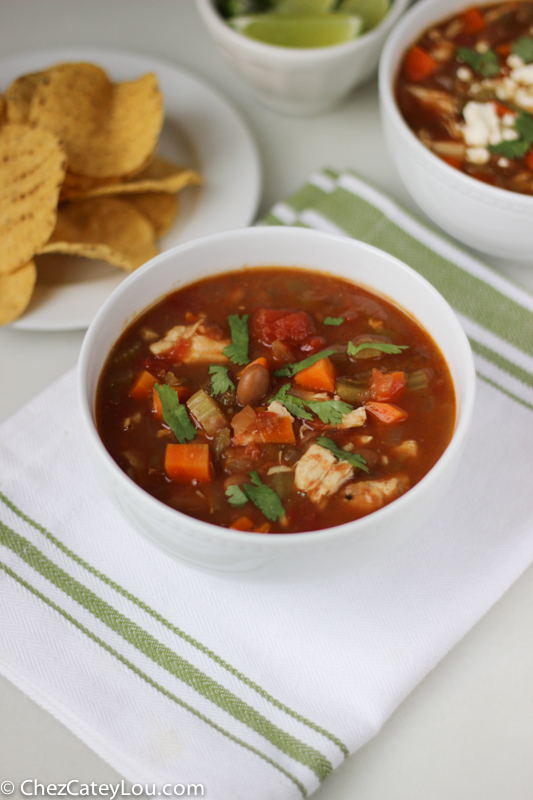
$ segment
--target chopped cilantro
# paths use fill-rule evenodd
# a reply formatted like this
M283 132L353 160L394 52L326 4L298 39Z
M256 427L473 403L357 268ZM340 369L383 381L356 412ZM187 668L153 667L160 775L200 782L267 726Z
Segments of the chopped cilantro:
M526 36L518 39L513 45L511 49L512 53L523 59L526 64L533 62L533 38Z
M337 444L327 437L319 437L317 440L317 444L331 451L338 459L347 461L349 463L353 466L362 470L368 473L369 469L366 465L366 460L361 456L355 453L351 453L340 448Z
M352 406L340 400L333 400L329 401L310 401L305 403L319 418L323 422L327 424L336 425L340 424L344 415L348 414L353 410Z
M333 326L337 326L341 325L344 321L344 317L331 317L329 316L324 319L324 324L326 325Z
M533 116L525 112L521 112L515 121L514 128L519 135L519 138L511 141L503 141L496 145L489 145L488 148L490 152L501 155L510 159L520 158L526 155L533 144Z
M228 499L228 503L233 506L239 506L243 505L248 502L248 498L239 486L235 485L231 485L226 489L225 494Z
M249 473L253 485L247 484L240 486L235 485L228 487L225 493L231 506L239 506L243 505L250 500L269 520L273 521L285 515L285 510L276 492L261 481L257 472L254 471Z
M172 430L181 444L191 441L195 438L197 432L189 417L186 406L181 404L176 391L170 386L156 383L154 386L160 397L164 421Z
M286 384L281 387L275 396L270 399L269 403L276 401L282 404L293 416L308 420L312 419L312 415L305 411L303 402L301 399L287 393L290 388L290 384Z
M238 315L229 315L228 320L231 332L232 343L223 349L223 353L235 363L239 365L244 365L249 362L248 351L249 342L248 323L248 315L244 315L240 319Z
M496 52L489 48L486 52L481 52L465 47L458 47L456 53L457 57L473 69L473 71L485 77L489 77L497 75L500 71L500 64Z
M374 349L389 354L398 354L403 350L408 349L409 345L397 345L381 342L362 342L356 346L350 340L347 350L348 354L354 356L363 350L368 349Z
M325 350L309 357L299 362L287 366L273 373L277 376L292 376L309 367L319 361L335 353L335 350Z
M235 386L228 374L228 369L222 366L214 365L209 366L209 374L212 375L211 382L211 387L213 395L220 395L225 393L230 390L234 390Z

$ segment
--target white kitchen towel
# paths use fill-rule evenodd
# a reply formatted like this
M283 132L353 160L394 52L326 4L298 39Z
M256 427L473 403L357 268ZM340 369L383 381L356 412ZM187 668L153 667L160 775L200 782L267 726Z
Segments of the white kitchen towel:
M309 795L346 756L371 738L406 695L507 589L533 559L533 448L533 298L435 234L353 174L318 173L298 194L274 208L267 221L272 224L299 224L361 238L398 255L436 284L457 310L471 340L480 379L472 429L459 473L446 497L425 527L392 554L351 574L307 585L260 586L206 575L175 562L144 540L127 522L107 494L80 429L73 372L68 374L0 427L0 672L54 715L130 781L143 784L202 784L206 796L218 800L281 800Z

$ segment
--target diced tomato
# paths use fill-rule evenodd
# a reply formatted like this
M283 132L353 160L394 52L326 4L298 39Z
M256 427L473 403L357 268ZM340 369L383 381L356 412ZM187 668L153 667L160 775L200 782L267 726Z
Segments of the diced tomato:
M479 9L475 8L469 8L460 15L460 17L463 23L463 32L469 34L475 34L481 32L485 27L485 23L484 18Z
M497 115L501 118L507 114L512 113L510 109L502 103L495 101L494 104Z
M229 527L231 529L243 531L253 531L253 523L250 518L245 516L241 516L233 522L231 524Z
M307 353L312 354L319 352L325 347L326 341L325 337L319 336L314 336L307 341L301 345L301 350Z
M365 407L369 413L370 413L382 422L388 424L394 424L405 420L408 416L407 412L394 405L388 403L376 402L369 402L365 403Z
M264 344L270 344L278 339L294 344L300 344L307 340L316 330L312 319L305 311L296 312L268 309L260 309L255 315L253 322L254 333Z
M505 43L498 46L496 48L497 53L504 58L506 58L510 55L511 51L511 47L509 43Z
M526 164L529 169L533 171L533 149L528 152L528 153L525 158Z
M381 401L387 401L393 399L402 393L406 386L405 373L400 371L388 373L384 373L376 369L372 369L372 381L370 387L370 396L372 400Z
M415 45L409 49L406 55L404 63L404 70L408 79L415 82L421 81L430 76L436 71L438 64L431 56L419 47Z
M458 158L453 156L441 156L441 159L447 163L447 164L456 169L461 170L462 165L462 161Z

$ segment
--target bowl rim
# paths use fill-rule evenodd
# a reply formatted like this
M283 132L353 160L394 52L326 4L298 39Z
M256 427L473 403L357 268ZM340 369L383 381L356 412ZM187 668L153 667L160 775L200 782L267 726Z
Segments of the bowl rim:
M364 534L374 527L374 520L379 519L384 522L417 502L418 497L445 472L449 463L454 461L464 442L474 409L476 375L472 352L466 335L453 309L432 284L404 262L373 246L352 238L303 228L275 226L258 226L214 234L181 244L155 257L133 273L114 290L101 307L90 326L83 341L77 368L77 388L78 404L84 429L95 450L124 488L126 493L137 492L142 499L170 521L178 523L185 518L188 529L205 540L208 536L217 537L218 544L246 548L259 546L264 550L276 551L296 549ZM282 533L270 533L258 539L250 536L250 532L238 531L196 519L165 504L137 485L118 465L107 451L97 430L93 414L94 396L89 399L87 378L95 341L101 325L112 312L115 300L125 294L148 272L155 270L163 262L200 247L215 245L222 241L243 237L259 238L264 236L315 239L319 237L333 244L341 242L359 252L366 251L394 263L408 276L408 280L414 280L436 297L441 305L443 314L447 315L451 330L461 350L465 373L462 409L456 408L456 423L451 439L439 459L420 481L394 501L364 517L331 527L289 535ZM123 329L147 309L123 319ZM167 290L151 306L167 295ZM254 265L248 262L242 268Z
M354 39L344 43L322 47L306 48L292 48L269 44L254 40L236 31L224 21L214 8L212 0L195 0L197 6L206 23L216 29L229 42L251 54L262 55L292 64L334 60L359 49L366 44L379 40L383 33L387 33L407 7L411 0L392 0L390 10L380 23L372 30Z
M466 194L475 195L494 204L504 203L506 207L515 206L513 210L531 214L533 210L533 196L521 193L484 183L452 167L423 145L402 115L396 101L394 87L401 60L409 45L399 44L406 33L410 32L410 43L414 44L422 32L432 25L426 20L423 24L419 24L420 18L424 16L427 9L435 9L435 14L432 18L433 23L443 20L464 9L471 7L472 3L467 0L461 0L461 6L454 12L449 12L446 7L446 0L422 0L408 10L387 37L380 59L378 77L379 93L383 111L388 115L406 139L413 143L417 157L424 163L431 166L433 173L437 170L446 182L455 185ZM493 0L477 0L477 5L483 6L493 4Z

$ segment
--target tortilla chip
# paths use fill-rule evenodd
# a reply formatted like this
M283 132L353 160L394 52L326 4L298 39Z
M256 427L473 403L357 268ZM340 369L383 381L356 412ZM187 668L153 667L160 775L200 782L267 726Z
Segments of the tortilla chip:
M58 252L104 260L129 271L135 269L159 253L155 243L155 234L154 227L144 215L123 199L111 197L98 197L65 204L59 207L56 227L48 243L40 249L40 253Z
M0 128L0 275L9 273L29 262L38 249L48 240L56 224L56 213L60 187L65 173L65 153L57 138L49 132L22 125L7 124Z
M140 194L130 194L123 198L149 219L154 228L157 239L162 236L169 230L173 223L178 211L178 200L176 195L160 192L149 192Z
M7 115L6 113L7 109L7 106L4 98L1 94L0 97L0 126L6 123L7 119Z
M155 149L163 121L163 102L154 73L148 73L136 80L115 84L111 83L105 71L95 65L86 63L66 63L54 66L42 72L24 76L11 85L7 91L9 119L27 122L56 134L64 142L70 171L83 176L108 177L130 174L142 167Z
M120 194L154 192L166 192L173 194L190 185L199 185L202 181L201 176L193 170L180 167L163 158L155 157L148 166L134 176L124 180L114 177L100 180L76 175L68 171L61 192L60 201L115 194Z
M31 298L36 279L36 269L34 261L30 261L10 274L0 275L0 326L10 323L19 317L25 310Z

